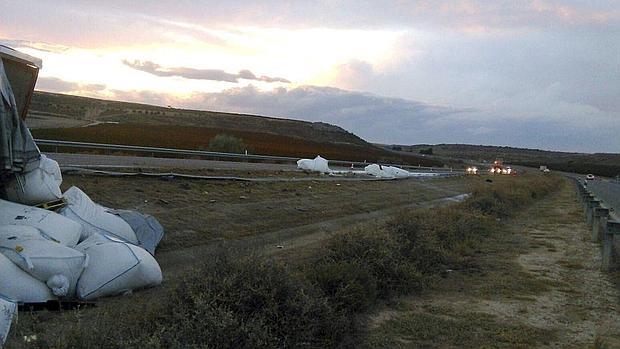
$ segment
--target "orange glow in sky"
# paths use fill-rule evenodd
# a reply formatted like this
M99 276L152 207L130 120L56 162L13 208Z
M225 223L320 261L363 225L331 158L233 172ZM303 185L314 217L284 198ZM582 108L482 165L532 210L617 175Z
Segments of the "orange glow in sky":
M33 47L19 48L24 52L43 59L44 67L40 73L40 77L55 77L66 81L87 84L104 84L108 90L148 90L179 95L184 95L196 92L213 92L236 86L251 84L262 89L269 89L279 86L295 86L311 84L328 84L336 78L338 66L354 59L361 60L379 69L396 56L396 44L403 33L398 31L362 30L310 29L289 30L274 28L244 27L233 30L211 30L194 25L193 28L209 34L213 42L204 41L190 34L172 30L161 33L165 41L149 44L97 48L55 47L48 49L43 44ZM131 68L123 64L123 60L136 60L153 62L163 67L190 67L196 69L219 69L233 74L246 68L257 75L285 77L291 84L241 80L237 83L192 79L174 76L164 78Z

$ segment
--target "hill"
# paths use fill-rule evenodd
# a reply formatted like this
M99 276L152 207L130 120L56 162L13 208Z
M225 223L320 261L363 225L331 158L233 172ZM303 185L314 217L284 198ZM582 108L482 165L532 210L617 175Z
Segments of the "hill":
M442 166L443 162L408 153L398 153L376 146L341 128L330 124L254 115L182 109L127 102L114 101L35 91L28 114L27 124L36 138L146 146L207 150L210 139L219 134L228 134L242 139L252 153L287 156L313 157L319 154L330 159L387 162L432 166Z
M396 145L383 146L392 149L397 149L404 152L410 152L420 154L420 151L426 152L432 147L432 155L441 158L452 158L477 162L490 161L501 159L509 164L537 167L544 164L553 170L580 173L591 173L601 176L614 177L620 174L620 154L606 153L596 153L592 154L584 153L564 152L501 146L454 144L439 144L433 145L422 144L410 146Z

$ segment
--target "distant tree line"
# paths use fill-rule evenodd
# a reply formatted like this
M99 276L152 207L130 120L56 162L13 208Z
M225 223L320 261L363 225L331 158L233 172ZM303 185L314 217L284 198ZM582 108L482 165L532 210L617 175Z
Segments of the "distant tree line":
M571 161L563 163L546 163L522 161L524 162L510 162L514 164L531 167L538 167L541 165L546 165L550 170L555 171L570 172L582 174L593 174L599 176L614 178L620 174L620 165L612 165L581 162L573 162Z
M428 147L430 148L422 149L418 152L421 154L428 155L433 155L433 149L432 147Z

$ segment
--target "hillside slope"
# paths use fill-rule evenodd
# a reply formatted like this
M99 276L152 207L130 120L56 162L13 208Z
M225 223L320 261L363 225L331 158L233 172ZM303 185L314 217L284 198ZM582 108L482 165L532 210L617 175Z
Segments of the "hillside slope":
M331 142L357 144L366 146L370 144L359 137L337 126L320 122L310 122L288 119L242 114L169 108L135 103L105 100L60 94L36 91L33 97L28 116L28 124L31 129L57 127L49 123L50 119L59 118L80 121L73 125L82 125L97 122L127 122L140 124L190 126L246 131L251 130L255 132L289 135L297 138L312 139L319 142L327 141Z
M249 151L255 154L313 157L319 154L330 159L402 163L418 165L435 166L443 164L414 154L398 154L376 146L337 126L320 122L313 122L253 115L181 109L82 97L35 91L26 122L36 138L175 148L206 150L211 138L218 134L229 134L243 139Z

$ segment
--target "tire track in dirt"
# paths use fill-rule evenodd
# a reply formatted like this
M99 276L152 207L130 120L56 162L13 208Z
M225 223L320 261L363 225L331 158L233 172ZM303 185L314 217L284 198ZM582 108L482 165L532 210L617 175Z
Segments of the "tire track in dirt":
M164 272L165 282L171 282L181 276L183 270L188 266L204 261L219 249L242 251L247 249L249 253L259 253L271 255L317 243L344 229L350 229L357 225L365 224L369 222L386 219L404 209L411 208L431 207L460 201L464 199L466 194L458 194L439 198L433 200L362 213L349 215L335 219L320 221L315 223L274 231L239 239L230 240L204 245L200 245L159 254L157 258Z

